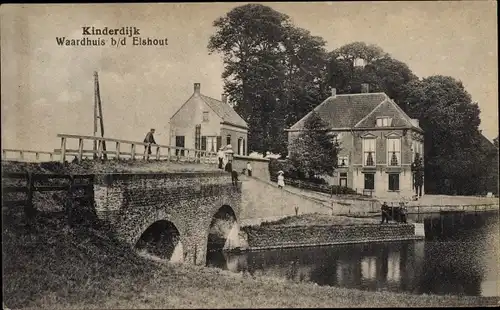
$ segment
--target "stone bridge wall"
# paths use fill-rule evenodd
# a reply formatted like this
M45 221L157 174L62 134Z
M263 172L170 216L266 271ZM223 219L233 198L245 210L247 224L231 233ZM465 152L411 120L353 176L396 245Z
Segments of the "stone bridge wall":
M184 253L184 262L201 265L205 264L208 233L211 221L214 215L221 207L226 205L231 207L238 221L240 215L241 193L241 183L236 187L232 185L230 174L218 172L193 172L149 174L108 174L96 176L94 187L95 205L98 216L111 224L120 239L134 246L146 229L156 221L165 220L172 222L179 231Z
M368 242L422 239L422 236L415 236L415 227L411 224L387 224L383 225L375 224L367 224L365 225L326 225L304 226L250 226L242 228L245 232L248 243L249 249L260 249L279 248L328 245L338 244Z

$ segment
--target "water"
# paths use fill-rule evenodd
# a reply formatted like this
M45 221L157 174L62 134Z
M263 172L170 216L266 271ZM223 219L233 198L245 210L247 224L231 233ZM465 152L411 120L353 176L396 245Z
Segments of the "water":
M232 271L290 279L298 282L308 281L323 285L378 291L406 292L414 294L421 294L485 296L498 296L499 274L499 217L497 213L459 214L414 216L410 215L411 220L425 223L426 241L390 242L273 250L235 254L229 253L209 253L206 265Z

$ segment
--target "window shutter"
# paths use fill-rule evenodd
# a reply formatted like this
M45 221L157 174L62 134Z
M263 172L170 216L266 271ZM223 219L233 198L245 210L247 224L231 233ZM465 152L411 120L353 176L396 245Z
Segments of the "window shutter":
M221 136L217 136L217 152L222 146L222 138Z
M201 139L201 148L202 150L206 150L207 142L207 138L206 136L202 136Z

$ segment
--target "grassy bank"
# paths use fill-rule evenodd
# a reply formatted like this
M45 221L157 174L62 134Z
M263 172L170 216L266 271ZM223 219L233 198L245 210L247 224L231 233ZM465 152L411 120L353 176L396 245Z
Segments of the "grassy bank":
M275 226L299 226L322 225L345 225L368 224L376 224L380 223L380 220L372 218L340 216L324 214L316 213L312 213L308 214L303 214L295 216L290 216L274 221L268 222L264 222L260 225Z
M219 170L215 164L200 164L185 162L177 162L136 160L114 159L105 161L91 160L84 160L80 163L66 162L67 163L53 162L34 163L12 162L2 162L2 167L3 171L16 172L53 173L71 173L76 174L99 173L114 173L139 172L143 173L152 172L179 172L202 171L215 171Z
M183 266L147 260L121 244L108 234L103 234L103 227L81 226L77 229L66 229L62 218L38 218L37 223L37 235L27 236L20 227L22 219L13 217L3 223L4 303L11 308L63 309L72 308L196 308L235 307L338 307L429 306L448 305L465 306L494 304L499 299L468 297L424 296L363 291L294 283L270 278L254 278L219 270L192 266Z

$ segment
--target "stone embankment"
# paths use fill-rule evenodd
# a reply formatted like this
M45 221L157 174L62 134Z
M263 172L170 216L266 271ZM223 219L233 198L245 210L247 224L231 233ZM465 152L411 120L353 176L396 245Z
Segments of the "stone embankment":
M390 223L381 225L378 220L368 219L352 219L344 217L323 215L324 214L310 214L299 216L293 216L273 222L267 222L252 226L242 227L243 237L248 244L247 250L255 250L279 248L334 245L339 244L391 241L419 240L425 238L421 232L416 232L415 224Z

